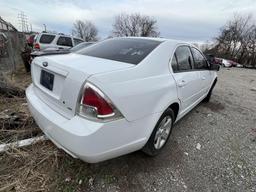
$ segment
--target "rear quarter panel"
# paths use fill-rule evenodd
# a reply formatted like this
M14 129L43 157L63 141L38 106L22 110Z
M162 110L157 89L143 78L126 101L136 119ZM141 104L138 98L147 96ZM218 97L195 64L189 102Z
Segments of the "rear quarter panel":
M173 43L163 43L151 53L139 64L131 68L103 74L93 75L88 80L100 88L110 99L125 117L129 121L133 121L159 112L159 117L168 107L168 106L175 102L179 103L177 92L176 84L170 71L168 66L174 44Z

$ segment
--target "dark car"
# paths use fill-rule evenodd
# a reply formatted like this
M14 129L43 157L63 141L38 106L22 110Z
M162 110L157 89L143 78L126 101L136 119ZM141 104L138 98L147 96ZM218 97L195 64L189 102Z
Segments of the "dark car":
M220 58L215 57L213 54L205 54L206 57L209 63L214 64L216 64L221 65L222 63L222 59Z

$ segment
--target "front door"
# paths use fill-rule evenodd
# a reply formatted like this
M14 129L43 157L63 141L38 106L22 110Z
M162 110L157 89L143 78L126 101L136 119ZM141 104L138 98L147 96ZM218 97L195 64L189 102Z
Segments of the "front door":
M201 85L201 91L202 91L201 95L203 96L208 93L208 91L211 85L213 78L213 74L209 69L208 63L206 59L201 52L197 49L193 47L191 49L194 60L194 70L198 71L200 73Z

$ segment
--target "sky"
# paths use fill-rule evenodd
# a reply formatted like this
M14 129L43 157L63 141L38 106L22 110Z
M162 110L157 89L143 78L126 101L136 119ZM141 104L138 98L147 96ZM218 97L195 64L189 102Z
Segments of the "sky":
M154 17L157 21L157 26L161 37L189 41L199 42L212 41L218 34L221 27L236 14L246 15L256 13L256 0L104 0L34 0L0 0L0 16L7 21L12 23L16 28L21 29L19 24L18 15L22 10L28 19L28 23L32 25L34 31L38 32L42 31L45 23L47 30L70 34L75 20L89 20L95 24L98 30L98 36L103 39L111 35L114 18L121 13L138 13Z

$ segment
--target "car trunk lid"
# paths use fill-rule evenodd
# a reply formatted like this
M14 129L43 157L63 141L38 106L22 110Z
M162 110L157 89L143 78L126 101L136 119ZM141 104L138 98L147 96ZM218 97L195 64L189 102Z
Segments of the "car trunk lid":
M86 80L90 76L96 74L108 72L117 70L129 67L133 67L135 65L109 60L103 59L81 55L75 54L69 54L65 55L59 55L39 57L34 60L32 66L32 79L35 86L35 91L38 97L54 110L67 118L72 118L75 114L80 91Z

